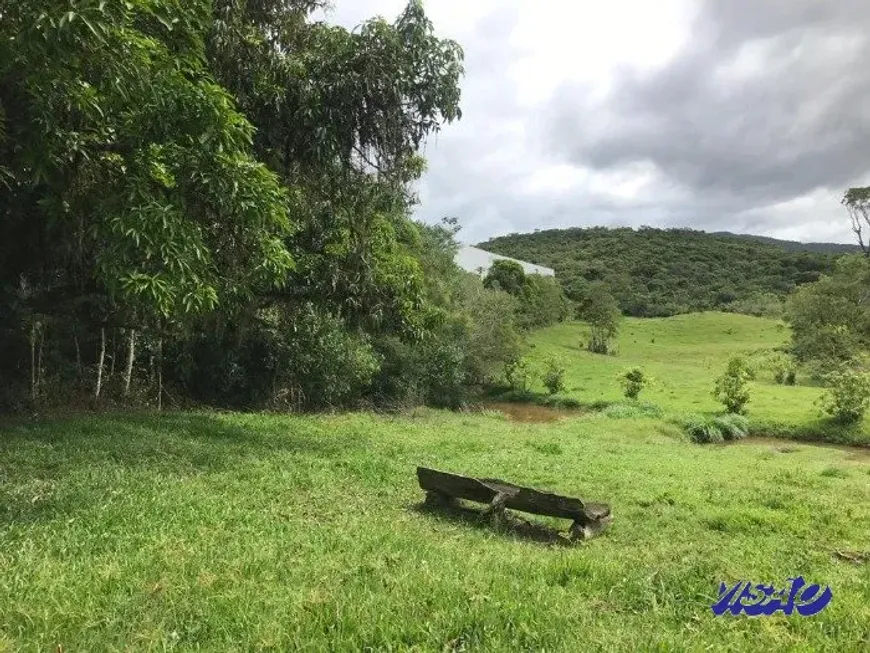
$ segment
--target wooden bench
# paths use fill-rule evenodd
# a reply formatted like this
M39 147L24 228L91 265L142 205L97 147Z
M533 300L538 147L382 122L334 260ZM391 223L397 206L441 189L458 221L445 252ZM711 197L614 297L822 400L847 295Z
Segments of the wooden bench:
M430 505L444 505L462 499L489 505L484 513L501 520L506 508L529 513L573 520L569 533L572 539L587 539L601 533L612 520L611 510L608 504L583 501L579 499L557 495L519 486L497 479L467 477L418 466L417 475L420 487L426 491L426 502Z

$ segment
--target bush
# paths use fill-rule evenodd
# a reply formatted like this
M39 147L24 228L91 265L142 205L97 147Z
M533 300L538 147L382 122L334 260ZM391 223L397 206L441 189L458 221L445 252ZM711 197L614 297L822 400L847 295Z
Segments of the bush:
M546 327L562 321L570 315L572 309L570 301L566 298L559 282L553 277L547 277L537 274L531 274L526 276L521 290L517 297L519 304L517 314L518 325L525 329L536 329Z
M541 377L543 383L551 396L562 392L565 388L564 378L566 370L557 363L554 359L549 359L547 366Z
M503 373L506 363L520 359L524 347L524 343L516 323L517 300L506 292L485 289L479 278L472 274L466 274L458 285L457 291L460 307L465 320L465 342L469 382L478 385L485 385L493 382Z
M730 359L726 372L716 380L713 395L717 400L725 406L729 413L736 414L742 414L750 399L750 394L748 381L752 377L745 362L740 356Z
M648 382L642 370L635 368L625 373L622 377L622 383L625 397L632 400L637 400L641 392Z
M795 385L796 381L796 365L794 359L790 356L780 351L774 351L769 354L763 362L763 366L771 372L776 383L782 385Z
M529 391L531 376L530 364L524 359L516 359L505 364L504 372L506 380L511 389L517 392L525 393Z
M828 376L829 389L822 399L822 407L825 413L829 414L837 421L844 424L851 424L861 421L870 406L870 373L852 369L846 369L834 373Z
M694 442L701 444L738 440L747 436L749 428L749 420L743 416L734 413L717 416L692 416L683 425L686 432Z

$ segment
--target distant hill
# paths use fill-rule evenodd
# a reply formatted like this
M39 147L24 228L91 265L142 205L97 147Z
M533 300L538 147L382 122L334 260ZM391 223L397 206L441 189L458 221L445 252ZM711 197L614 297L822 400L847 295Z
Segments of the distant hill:
M603 281L609 285L626 314L643 317L666 316L704 310L731 310L756 314L766 313L769 306L776 305L797 286L814 281L832 270L838 255L858 250L846 245L793 243L760 237L677 229L666 230L643 227L639 229L594 227L539 231L529 234L512 234L478 244L481 249L553 268L571 298L580 301L590 282Z
M836 254L844 254L859 253L863 250L856 244L804 242L783 240L762 236L743 234L736 234L729 232L714 232L710 235L730 237L733 238L754 240L765 243L779 246L792 251L806 251L819 253Z

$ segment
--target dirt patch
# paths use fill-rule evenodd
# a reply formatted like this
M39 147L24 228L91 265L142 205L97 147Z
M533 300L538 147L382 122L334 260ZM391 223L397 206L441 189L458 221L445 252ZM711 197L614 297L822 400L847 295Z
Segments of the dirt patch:
M575 411L555 408L533 404L504 402L486 403L479 408L483 410L492 410L500 412L507 416L511 421L523 423L551 423L565 418L576 417L580 415L580 411Z
M821 442L783 439L761 436L753 436L728 443L726 446L745 445L751 444L760 445L767 445L779 453L787 454L800 450L805 447L818 447L838 450L847 454L849 459L870 463L870 447L858 445L841 445Z

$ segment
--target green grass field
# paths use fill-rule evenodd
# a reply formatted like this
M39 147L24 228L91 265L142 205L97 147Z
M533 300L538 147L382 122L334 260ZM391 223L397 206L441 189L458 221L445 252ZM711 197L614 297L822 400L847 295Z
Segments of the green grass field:
M548 358L554 358L566 368L566 395L586 403L623 400L619 375L632 367L640 367L654 381L640 396L641 401L656 404L669 416L720 411L722 407L711 395L715 378L723 373L730 357L738 354L747 356L787 344L789 336L788 329L778 321L733 314L711 312L660 319L626 319L618 339L618 356L602 356L586 352L587 329L580 323L565 323L534 333L531 339L533 346L529 356L540 368ZM748 408L754 431L768 434L857 443L870 443L870 417L861 426L847 430L832 425L824 419L815 403L824 392L804 374L799 374L797 386L791 387L775 384L771 373L762 371L752 385L752 398ZM544 392L543 385L537 380L533 389Z
M510 421L504 414L421 410L400 416L361 414L306 416L176 413L153 415L101 415L12 423L0 427L0 651L676 651L870 651L870 455L867 450L771 440L704 446L692 444L670 419L614 419L594 410L539 424ZM585 401L620 400L616 374L638 364L659 380L642 399L659 404L668 415L716 409L707 386L732 352L776 346L786 335L771 322L713 314L626 323L618 357L591 356L578 348L582 329L569 323L535 335L534 357L559 355L569 368L569 394ZM509 528L499 531L473 513L425 511L414 471L419 464L477 476L490 476L612 504L614 522L604 536L568 547L551 530ZM796 574L833 589L833 602L817 617L713 617L719 583L746 580L783 586ZM799 427L813 424L816 387L777 387L760 378L751 408L752 418ZM552 529L566 529L567 522L535 520Z
M703 447L686 442L675 428L656 421L586 417L539 425L509 422L502 416L423 411L414 416L389 418L362 414L310 417L179 414L145 417L96 416L4 428L0 442L2 485L0 547L0 651L290 650L545 651L724 650L861 651L870 646L870 567L837 559L835 551L867 552L870 545L870 460L859 452L800 444L778 447L769 443ZM606 535L568 548L528 537L521 531L498 532L470 517L422 512L414 471L417 464L511 480L612 503L615 521ZM714 618L710 609L720 581L783 582L797 574L833 589L834 601L817 617Z

